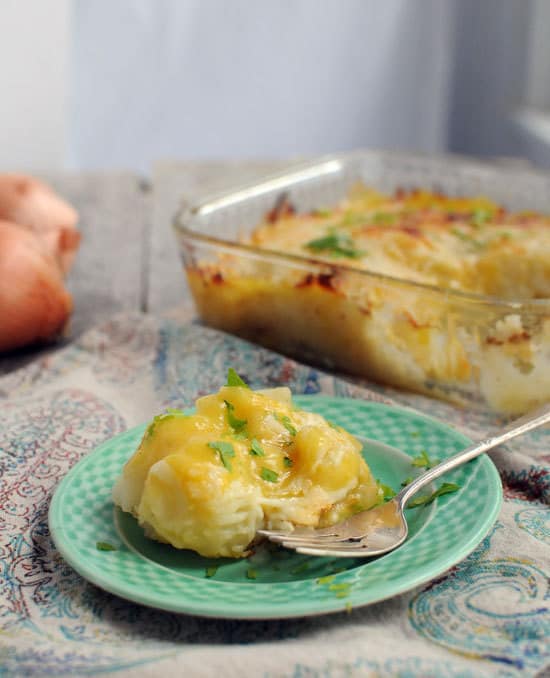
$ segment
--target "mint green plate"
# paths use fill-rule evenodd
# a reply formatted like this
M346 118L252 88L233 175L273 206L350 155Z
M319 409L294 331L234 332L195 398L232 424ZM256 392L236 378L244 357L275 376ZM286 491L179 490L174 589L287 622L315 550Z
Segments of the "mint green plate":
M105 590L132 601L170 611L213 617L250 619L294 617L334 612L373 603L400 594L436 577L467 556L488 532L499 512L502 496L500 478L489 457L483 456L446 475L444 480L460 484L459 492L439 498L430 506L407 510L411 534L399 549L374 560L304 557L270 544L260 547L249 559L210 559L146 539L135 520L112 506L111 489L124 464L138 445L145 427L139 426L109 440L79 462L60 483L50 505L49 522L52 538L65 560L85 578ZM425 449L431 457L442 458L464 448L471 441L440 422L406 410L377 403L321 396L297 396L294 400L299 407L319 413L365 439L364 455L376 478L398 490L400 482L412 472L409 460ZM96 542L108 542L117 548L111 551L97 550Z

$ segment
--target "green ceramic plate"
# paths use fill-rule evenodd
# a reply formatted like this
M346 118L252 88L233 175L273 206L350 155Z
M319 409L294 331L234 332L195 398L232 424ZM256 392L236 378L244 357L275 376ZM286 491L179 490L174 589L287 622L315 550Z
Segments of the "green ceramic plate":
M395 551L372 560L305 557L268 544L246 560L209 559L146 539L134 519L114 508L110 491L123 465L139 443L145 427L140 426L115 437L81 460L60 483L52 500L49 513L50 534L63 557L81 575L98 586L123 598L156 608L204 616L248 619L294 617L333 612L373 603L400 594L439 575L464 558L481 541L497 517L502 497L499 475L488 457L483 456L446 475L444 480L461 484L459 492L441 497L430 506L407 510L412 532L404 545ZM471 441L443 424L413 412L376 403L320 396L295 396L296 405L321 414L365 439L364 455L376 478L398 490L400 482L411 473L410 459L425 449L431 457L442 458L462 449ZM97 542L111 543L117 550L97 550Z

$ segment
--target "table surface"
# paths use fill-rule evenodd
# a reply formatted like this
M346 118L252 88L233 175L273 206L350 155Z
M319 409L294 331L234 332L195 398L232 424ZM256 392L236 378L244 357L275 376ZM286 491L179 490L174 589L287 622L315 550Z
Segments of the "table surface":
M114 313L124 311L162 312L191 302L171 228L172 218L182 200L193 201L212 193L231 188L281 169L288 161L273 161L163 162L156 164L149 179L127 171L106 171L87 173L64 172L39 174L40 178L47 182L75 207L80 215L79 228L82 234L82 243L74 266L68 278L68 286L74 300L74 310L66 340L70 341ZM43 347L24 350L0 357L0 375L23 365L52 347Z
M65 343L70 341L116 312L135 311L158 313L180 306L190 307L192 303L177 251L171 225L172 219L182 200L193 202L207 195L239 186L278 171L301 159L297 157L293 159L237 161L163 161L156 164L148 178L129 171L71 172L47 172L37 175L56 190L79 211L82 243L74 266L69 276L68 287L74 298L74 310ZM28 349L0 357L0 375L24 365L52 347ZM493 157L492 161L502 165L527 166L525 160Z
M543 553L544 486L543 463L548 446L542 431L492 454L505 482L506 499L496 527L471 556L449 574L412 596L405 595L345 616L267 623L254 626L210 620L156 616L147 609L142 618L136 606L129 608L136 635L124 650L134 658L137 647L159 636L150 624L171 623L163 642L173 650L178 672L204 664L210 675L223 665L223 675L255 675L268 656L277 666L284 660L289 676L314 663L325 676L346 657L350 675L374 669L388 675L404 670L407 675L500 675L504 661L511 675L534 675L543 664L546 583L542 576ZM156 313L191 304L171 228L172 217L181 199L193 201L207 194L235 186L282 168L283 162L164 162L156 166L149 180L128 172L45 174L41 176L78 209L83 242L68 283L76 303L68 343L116 312L129 311ZM73 432L73 407L84 407L80 402L51 400L60 388L81 388L83 373L76 362L71 372L43 367L53 381L36 385L28 406L33 413L25 430L16 408L6 408L3 434L10 460L22 464L27 457L26 447L16 447L24 429L31 438L42 430L36 447L46 460L59 432L48 419L53 411L62 423L70 411L71 422L59 424L61 432L68 431L61 463L75 463L72 454L82 454L82 441ZM122 409L124 420L142 421L153 408L145 396L148 387L118 381L95 384L103 372L83 369L92 381L86 388L110 406ZM465 413L418 395L392 393L401 404L414 407L452 424L474 439L496 431L495 422L483 413ZM43 566L48 587L56 591L42 555L31 562L28 545L20 590L29 591L39 581L36 568ZM48 351L51 347L17 352L0 358L0 373L11 371ZM33 597L35 619L54 628L60 613L44 613L57 600L41 594ZM119 633L121 608L115 599L113 616L105 615L97 633ZM16 373L3 382L12 388L16 403L21 391ZM34 494L14 493L18 506L31 506ZM111 365L108 348L94 353L98 365ZM164 674L160 663L142 666L142 675ZM179 356L185 348L173 336L167 351ZM88 648L93 665L104 646L91 643ZM52 642L51 656L55 662L65 646ZM130 352L131 365L143 365L143 354ZM62 601L69 613L74 602L68 588ZM67 628L80 629L80 617L67 618ZM396 658L389 638L394 638L403 650ZM243 657L228 669L234 648ZM30 527L18 544L32 544ZM94 418L86 435L99 435ZM88 624L89 600L82 608L86 615L82 624ZM13 513L22 521L28 515L22 509ZM38 476L49 464L35 465ZM87 350L93 352L97 345L92 340ZM140 380L140 369L129 370ZM288 637L293 637L283 648L279 645ZM15 566L5 571L17 575ZM44 429L33 429L37 420ZM178 380L175 390L184 388Z

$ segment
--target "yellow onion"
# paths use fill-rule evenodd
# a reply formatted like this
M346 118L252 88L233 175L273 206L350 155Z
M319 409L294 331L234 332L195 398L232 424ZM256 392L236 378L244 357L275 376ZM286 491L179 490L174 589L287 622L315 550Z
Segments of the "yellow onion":
M62 269L46 243L25 227L6 221L0 221L0 351L9 350L49 339L59 334L65 326L72 309L72 300L64 285Z
M36 234L44 243L50 254L54 257L65 274L70 269L80 241L80 235L76 227L78 216L77 212L44 183L32 177L16 174L0 174L0 218L24 226Z

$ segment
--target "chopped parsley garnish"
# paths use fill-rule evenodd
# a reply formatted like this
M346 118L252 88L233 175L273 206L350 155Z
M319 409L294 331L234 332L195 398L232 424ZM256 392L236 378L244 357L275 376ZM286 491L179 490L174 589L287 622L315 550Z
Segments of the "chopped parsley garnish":
M209 442L208 446L218 452L223 465L228 471L232 471L232 466L229 459L235 457L235 452L232 444L228 442L222 441L217 441L215 442Z
M330 584L329 586L329 590L333 591L344 590L349 590L351 584L346 582L341 583Z
M371 216L371 221L376 224L381 225L383 224L390 225L395 223L399 217L399 215L395 213L385 213L379 212L381 213L376 213Z
M327 576L321 577L317 579L317 583L322 585L331 583L334 581L335 577L334 575L329 575Z
M210 566L212 567L207 567L205 570L205 576L206 578L210 578L214 576L216 574L218 567L216 566Z
M298 574L302 573L306 571L310 568L310 563L307 561L305 561L300 564L294 568L290 569L290 573L293 574Z
M272 470L265 467L262 467L260 474L261 478L266 481L274 483L278 482L278 474Z
M433 467L437 462L432 461L427 454L426 450L422 450L419 456L413 458L411 462L412 466L420 468L424 468L429 469Z
M357 258L365 253L356 249L352 239L347 234L331 233L330 234L320 238L312 240L305 244L304 247L314 252L324 252L336 258L340 257Z
M317 579L318 584L326 585L329 591L333 592L336 598L345 598L349 596L351 589L352 584L348 582L332 583L335 578L334 574Z
M313 215L316 216L324 218L328 218L332 215L332 211L330 209L322 208L318 208L314 210L313 211Z
M252 568L248 568L246 572L246 577L249 579L253 580L257 579L258 574L256 570Z
M294 436L297 434L297 430L292 423L288 415L282 415L277 413L273 413L277 421L282 424L291 435Z
M230 367L227 374L227 381L226 386L233 387L237 386L238 387L250 388L248 384L240 377L234 369Z
M224 400L227 410L227 415L228 423L235 433L241 433L247 424L247 420L237 418L234 413L234 407L231 403L226 400Z
M286 456L285 456L283 460L284 466L287 468L289 468L293 466L293 461L290 457Z
M379 488L383 490L384 496L383 494L384 501L386 501L392 498L396 495L396 492L389 486L377 480Z
M253 456L263 457L265 455L264 451L262 447L256 438L253 438L251 442L251 446L249 450L249 454Z
M484 246L484 244L457 228L454 228L450 230L453 234L464 242L471 245L476 249L482 249Z
M331 584L328 587L330 591L334 591L337 598L343 598L348 596L350 592L351 588L351 584L347 582Z
M116 551L117 549L115 546L108 542L101 541L97 541L99 542L96 542L96 549L100 551Z
M167 408L165 412L158 415L154 417L152 421L147 428L145 436L150 437L153 435L155 427L161 422L165 421L179 417L187 417L186 413L179 409L173 408Z
M369 218L363 213L359 213L352 210L350 210L345 212L343 217L340 223L341 226L352 226L360 224L364 224Z
M407 505L407 508L413 508L427 505L433 502L437 497L458 491L461 487L454 483L444 483L430 495L423 495L411 500Z
M410 476L406 478L401 482L401 487L404 487L408 485L413 481L415 477L414 476Z
M481 208L473 210L470 221L473 225L478 227L481 226L493 218L493 211Z

